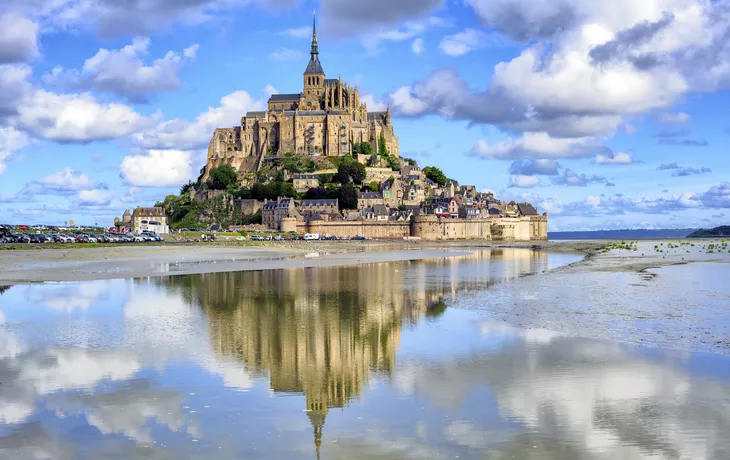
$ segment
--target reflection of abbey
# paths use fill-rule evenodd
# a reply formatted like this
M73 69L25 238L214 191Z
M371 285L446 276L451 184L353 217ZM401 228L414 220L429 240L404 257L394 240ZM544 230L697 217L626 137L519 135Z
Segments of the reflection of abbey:
M396 356L403 328L417 323L423 316L441 314L445 305L442 300L463 290L472 291L487 288L497 282L547 268L547 254L523 249L492 249L448 258L392 264L371 264L354 267L320 267L316 270L296 269L219 273L180 277L160 278L157 282L186 289L184 298L195 299L209 317L211 346L219 355L233 358L243 363L250 374L268 377L272 391L277 393L304 395L303 405L312 424L316 449L320 448L327 414L332 409L343 409L359 398L373 376L391 379L396 368ZM443 275L436 280L426 274L434 270ZM461 276L458 267L466 266L469 276Z
M382 136L390 156L399 157L398 139L394 133L390 110L383 112L368 112L367 105L361 102L358 88L350 86L339 78L327 78L319 58L316 25L314 25L311 49L311 57L303 76L303 89L301 93L272 95L268 102L268 110L260 112L248 112L241 120L240 126L216 129L209 147L207 171L226 162L241 172L257 170L264 155L283 155L286 151L298 155L325 156L342 156L350 154L352 145L369 142L377 154L379 142Z

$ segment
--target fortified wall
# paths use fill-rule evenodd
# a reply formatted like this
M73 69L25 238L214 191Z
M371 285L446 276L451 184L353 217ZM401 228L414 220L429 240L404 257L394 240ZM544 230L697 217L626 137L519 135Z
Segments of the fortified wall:
M405 237L415 237L428 241L477 239L486 240L515 240L520 241L547 240L547 229L548 219L547 215L515 218L487 219L461 219L441 218L430 216L414 216L410 222L391 223L372 221L346 222L348 221L330 222L319 221L301 222L293 218L282 219L281 228L283 232L316 233L341 237L361 236L380 239L401 239Z

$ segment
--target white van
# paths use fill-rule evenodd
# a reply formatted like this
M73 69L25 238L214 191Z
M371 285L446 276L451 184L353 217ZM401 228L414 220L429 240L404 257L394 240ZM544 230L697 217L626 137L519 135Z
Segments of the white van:
M318 240L320 239L320 235L318 234L305 234L304 236L304 240Z

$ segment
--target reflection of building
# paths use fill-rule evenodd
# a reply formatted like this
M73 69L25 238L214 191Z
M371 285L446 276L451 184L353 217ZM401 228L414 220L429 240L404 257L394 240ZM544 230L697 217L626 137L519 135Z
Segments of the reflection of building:
M458 257L391 264L376 264L353 267L321 267L314 269L296 269L223 273L164 278L158 282L184 286L187 298L197 300L207 313L210 321L210 340L217 353L243 361L249 373L267 374L274 392L299 393L305 396L307 412L314 429L314 440L318 451L326 416L331 408L343 408L359 396L373 373L389 377L393 371L403 326L416 323L423 314L435 315L444 311L443 297L460 290L474 290L490 286L498 280L516 277L530 269L544 268L545 258L529 250L482 250Z

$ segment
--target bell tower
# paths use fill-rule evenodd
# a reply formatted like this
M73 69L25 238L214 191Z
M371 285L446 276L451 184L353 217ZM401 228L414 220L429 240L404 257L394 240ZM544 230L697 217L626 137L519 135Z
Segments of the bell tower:
M304 73L304 85L303 99L305 100L304 109L320 109L320 101L324 95L325 80L326 76L319 59L318 42L316 32L316 11L313 16L313 31L310 55L310 60Z

